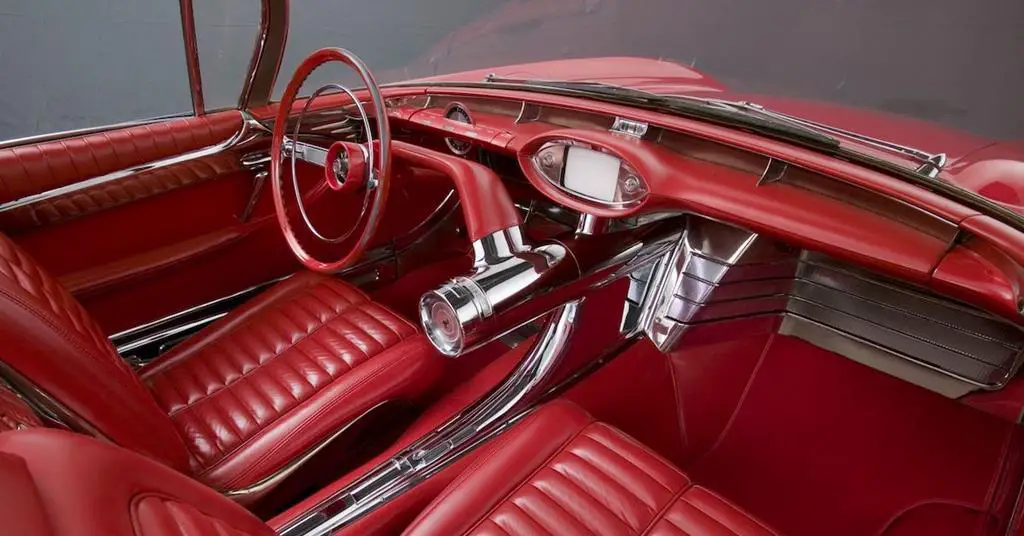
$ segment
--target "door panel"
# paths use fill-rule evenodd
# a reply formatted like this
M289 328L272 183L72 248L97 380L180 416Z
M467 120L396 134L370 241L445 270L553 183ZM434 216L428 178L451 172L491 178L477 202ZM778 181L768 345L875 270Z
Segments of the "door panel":
M254 172L240 163L244 155L269 149L269 138L235 110L198 117L174 120L0 150L0 229L12 237L77 296L108 333L117 332L294 272L299 266L284 241L274 214L269 182L257 183ZM393 172L392 193L375 244L382 244L422 222L451 190L444 180L399 167ZM299 164L299 185L314 221L328 231L350 227L360 213L361 199L340 196L324 188L320 169ZM258 184L262 187L251 214L244 214Z

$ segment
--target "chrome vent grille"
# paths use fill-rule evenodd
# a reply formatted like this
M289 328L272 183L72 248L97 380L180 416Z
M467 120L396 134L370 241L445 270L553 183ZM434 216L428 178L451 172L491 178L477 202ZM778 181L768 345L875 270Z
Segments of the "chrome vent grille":
M644 285L643 308L651 312L640 321L654 343L665 352L673 348L691 327L761 315L794 315L934 370L988 390L1003 386L1019 368L1024 349L1024 333L1019 327L970 307L936 295L927 290L909 286L842 264L819 253L792 250L752 233L693 216L684 235L671 258L666 258L656 271L660 280Z

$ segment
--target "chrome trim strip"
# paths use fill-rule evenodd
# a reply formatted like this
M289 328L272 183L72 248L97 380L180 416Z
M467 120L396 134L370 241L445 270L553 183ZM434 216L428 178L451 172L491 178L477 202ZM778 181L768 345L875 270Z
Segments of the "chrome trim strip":
M43 192L16 199L0 205L0 212L5 212L57 197L84 190L103 184L132 177L138 174L214 155L249 141L262 134L266 131L265 127L245 112L241 112L243 119L242 126L236 134L223 142L190 152L177 155L110 173Z
M109 336L109 339L117 345L115 341L143 332L159 325L169 323L195 312L200 311L255 291L266 288L291 276L292 274L271 280L248 288L230 295L226 296L180 311L159 319L127 329Z
M262 0L260 28L255 41L252 55L239 97L238 108L244 110L254 107L266 105L270 102L276 80L284 55L288 32L290 0Z
M537 341L519 365L502 384L467 410L453 418L368 473L289 523L278 532L282 536L324 536L382 505L451 464L464 454L490 437L514 423L545 390L547 379L569 346L569 341L576 330L582 299L567 303L558 309Z
M348 422L302 454L293 459L276 471L250 486L244 488L220 491L223 495L231 499L248 498L254 495L259 496L275 487L299 469L303 465L333 442L342 436L363 419L380 408L390 403L390 399L380 402Z
M182 112L184 113L121 122L107 125L103 125L28 136L10 139L0 142L0 149L46 142L114 130L124 129L137 126L147 125L169 120L193 117L193 112Z
M227 315L229 312L221 312L189 323L178 325L142 338L134 340L129 343L116 347L116 351L120 354L124 354L131 351L154 342L166 339L174 336L211 323Z
M13 369L5 361L0 361L0 380L12 389L19 398L24 402L44 421L61 428L89 435L103 440L110 441L108 437L96 428L92 424L41 389L36 384Z
M179 0L185 56L194 115L200 116L205 114L205 108L199 54L196 33L193 0Z

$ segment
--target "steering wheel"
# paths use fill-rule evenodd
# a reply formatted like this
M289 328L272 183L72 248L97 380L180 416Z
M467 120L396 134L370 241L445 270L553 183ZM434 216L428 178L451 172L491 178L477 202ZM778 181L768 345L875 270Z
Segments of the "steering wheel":
M365 64L351 52L338 48L323 48L312 53L297 68L283 95L276 115L272 136L270 173L276 216L289 246L302 264L314 271L332 273L354 264L364 253L379 224L386 201L390 184L391 138L386 112L379 88ZM299 187L295 167L296 159L322 166L325 184L331 190L353 195L363 195L362 210L353 227L341 236L329 237L319 231L309 218ZM298 137L304 117L316 98L328 90L340 91L350 96L359 114L368 139L365 144L342 141L335 142L326 150L316 146L299 142ZM316 68L333 61L341 62L356 71L362 79L370 96L370 106L376 121L378 140L372 140L371 119L363 104L351 90L339 84L326 84L312 93L299 113L291 138L287 138L288 119L301 85ZM301 244L289 220L285 205L282 167L285 157L289 158L292 184L301 219L315 238L326 243L334 244L346 241L365 219L362 233L342 259L327 262L313 257Z

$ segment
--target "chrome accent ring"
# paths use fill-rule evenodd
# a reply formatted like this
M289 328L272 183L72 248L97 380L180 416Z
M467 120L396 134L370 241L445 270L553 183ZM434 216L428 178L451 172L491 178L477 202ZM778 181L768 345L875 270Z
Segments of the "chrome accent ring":
M372 179L374 175L374 152L372 148L372 132L367 114L361 103L354 93L343 85L335 83L329 83L318 88L308 99L298 117L292 134L293 144L290 159L292 184L300 214L307 228L320 240L330 243L339 243L349 238L365 216L370 198L369 193L373 190L375 185ZM332 88L343 92L352 99L360 114L367 137L369 149L364 149L368 164L367 193L364 197L360 214L352 228L340 236L333 238L329 238L320 233L309 217L303 203L295 166L298 137L301 131L301 124L313 101L323 93ZM325 168L333 169L333 162L324 162Z

